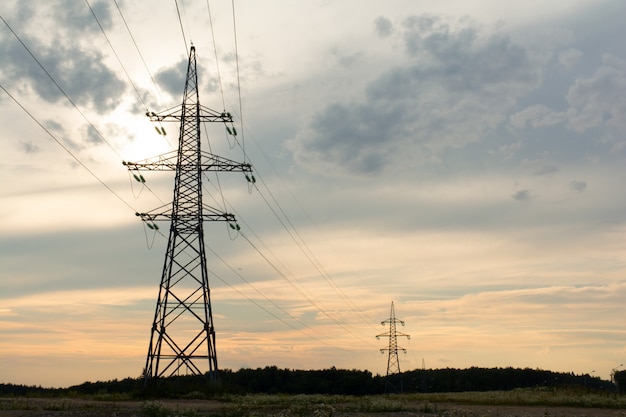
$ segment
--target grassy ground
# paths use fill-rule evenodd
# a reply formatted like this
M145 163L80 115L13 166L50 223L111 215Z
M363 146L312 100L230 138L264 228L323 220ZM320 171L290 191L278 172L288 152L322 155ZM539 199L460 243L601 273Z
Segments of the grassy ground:
M211 400L192 399L136 401L106 394L90 398L0 398L0 417L34 416L50 416L63 417L70 416L161 417L174 416L189 417L212 416L242 417L246 416L275 417L378 416L415 416L480 417L485 416L540 417L607 417L626 416L626 396L609 393L543 388L492 392L443 393L366 396L289 395L223 395Z

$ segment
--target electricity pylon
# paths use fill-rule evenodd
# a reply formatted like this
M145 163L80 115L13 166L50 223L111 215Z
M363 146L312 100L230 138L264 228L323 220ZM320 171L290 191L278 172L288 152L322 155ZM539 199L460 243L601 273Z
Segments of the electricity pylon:
M393 300L391 306L391 310L389 318L381 322L381 325L389 324L389 331L376 336L377 340L381 337L389 337L389 342L388 347L380 349L381 353L388 352L388 360L386 378L386 390L390 387L395 390L396 390L390 380L392 375L400 374L400 368L398 354L398 349L406 353L406 348L398 347L397 340L397 336L410 338L410 335L396 331L397 322L404 326L404 321L397 319L396 320ZM402 391L402 387L400 385L400 391Z
M167 110L159 114L150 111L147 115L154 122L180 122L178 150L139 162L122 162L130 171L136 171L135 178L145 181L137 171L156 171L175 170L175 179L173 201L169 209L165 205L146 213L137 213L150 229L159 230L155 221L171 221L169 236L144 373L144 385L148 384L151 379L181 375L208 375L210 379L216 379L218 368L215 343L215 332L212 314L203 228L203 221L225 221L238 230L234 215L205 205L202 199L202 172L209 171L251 172L251 164L235 162L201 150L201 122L223 122L229 134L236 134L230 113L215 111L200 105L195 49L192 45L190 52L182 105L174 110ZM157 128L160 134L166 134L164 127Z

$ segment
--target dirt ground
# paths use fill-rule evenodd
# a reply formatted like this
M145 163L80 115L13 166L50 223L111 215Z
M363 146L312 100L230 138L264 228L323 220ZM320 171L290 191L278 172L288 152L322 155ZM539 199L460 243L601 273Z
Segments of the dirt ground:
M515 406L463 405L448 403L429 404L426 410L423 404L415 404L414 411L382 412L362 412L343 409L341 405L326 406L316 409L297 409L281 406L269 407L247 407L242 409L240 405L208 400L160 400L156 402L125 401L113 402L66 398L0 398L0 417L42 416L57 417L82 416L103 417L156 417L179 416L183 417L222 416L234 417L257 416L302 417L306 416L323 417L375 417L498 417L626 417L626 410L535 406Z

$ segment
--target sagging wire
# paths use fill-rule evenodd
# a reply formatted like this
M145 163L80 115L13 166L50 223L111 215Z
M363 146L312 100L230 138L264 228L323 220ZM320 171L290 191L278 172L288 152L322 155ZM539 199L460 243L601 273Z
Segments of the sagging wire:
M142 175L137 172L137 174L133 173L132 172L132 175L130 170L128 170L129 180L131 188L131 192L132 192L134 198L137 199L140 197L143 191L146 187L145 183L145 179ZM133 181L133 179L137 182L138 182L142 185L138 193L135 193L135 189Z
M157 233L161 234L164 238L166 236L162 235L158 230L158 226L157 225L153 223L151 224L144 221L142 221L143 225L143 228L146 241L146 245L148 250L151 250L154 244ZM152 236L152 240L150 242L149 240L148 233L147 229L149 229L153 230ZM155 226L157 227L155 230Z

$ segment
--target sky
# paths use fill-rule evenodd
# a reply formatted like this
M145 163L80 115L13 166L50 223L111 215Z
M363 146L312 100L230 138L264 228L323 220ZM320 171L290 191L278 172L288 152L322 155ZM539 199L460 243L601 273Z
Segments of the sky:
M55 0L46 2L8 0L0 6L0 264L0 382L61 387L91 381L140 376L145 361L167 239L144 226L136 215L171 202L174 176L171 172L147 172L145 187L133 180L121 161L139 161L176 148L177 126L166 125L167 136L159 135L145 115L146 110L158 112L181 104L189 45L197 47L200 102L209 108L233 113L240 135L236 144L218 127L209 129L202 148L235 161L250 160L258 183L252 188L240 173L209 174L204 193L205 203L235 213L242 230L236 234L220 221L205 224L218 364L222 370L271 366L295 369L365 369L385 375L389 339L374 337L390 330L380 323L389 318L392 301L400 326L400 368L528 367L610 378L610 371L626 361L626 332L623 309L626 292L626 93L625 3L621 0L501 1L344 0L266 1L154 1L149 8L140 2Z

